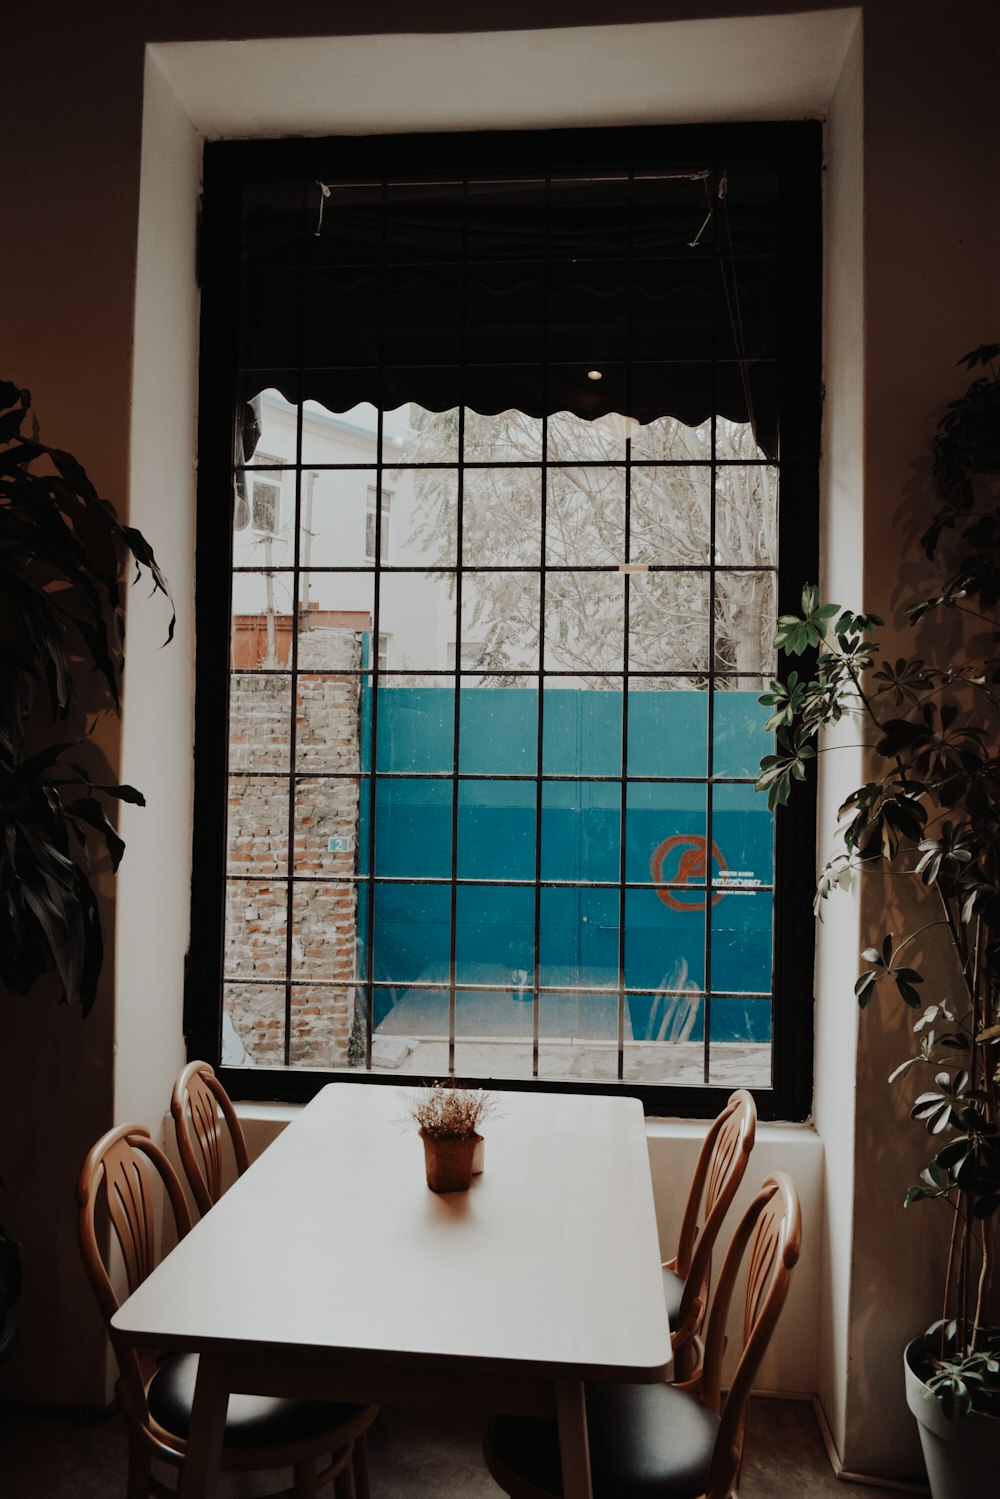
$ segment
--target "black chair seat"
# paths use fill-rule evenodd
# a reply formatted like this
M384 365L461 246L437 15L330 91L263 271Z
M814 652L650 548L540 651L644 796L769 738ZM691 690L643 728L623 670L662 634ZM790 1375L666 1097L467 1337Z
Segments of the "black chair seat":
M665 1303L671 1330L675 1330L679 1324L681 1302L685 1286L685 1279L672 1270L662 1267L662 1275Z
M586 1400L594 1499L693 1499L707 1491L719 1417L693 1396L663 1383L643 1385L600 1384L587 1387ZM487 1423L485 1439L488 1459L493 1455L505 1468L546 1493L561 1497L562 1486L557 1425L552 1419L494 1416Z
M224 1440L225 1447L245 1449L273 1447L310 1440L355 1419L364 1409L361 1405L298 1400L246 1394L232 1394L229 1399ZM148 1388L148 1409L159 1425L179 1437L187 1438L198 1367L197 1354L170 1355L155 1373Z

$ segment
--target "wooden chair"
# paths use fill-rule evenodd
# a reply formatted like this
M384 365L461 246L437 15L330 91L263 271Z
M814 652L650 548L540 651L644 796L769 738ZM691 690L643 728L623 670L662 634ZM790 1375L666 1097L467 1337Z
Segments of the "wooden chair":
M179 1157L199 1211L203 1216L223 1193L226 1156L225 1138L228 1134L238 1176L249 1167L248 1149L239 1119L227 1092L208 1063L193 1060L180 1073L175 1083L171 1100Z
M175 1352L164 1356L128 1346L117 1337L109 1321L122 1302L111 1275L126 1282L130 1294L154 1268L160 1210L168 1229L172 1222L179 1240L191 1229L191 1219L182 1185L166 1156L140 1125L128 1124L110 1130L90 1149L77 1184L79 1240L86 1270L109 1329L120 1372L116 1390L129 1432L128 1499L176 1499L176 1490L151 1473L154 1456L176 1466L183 1465L198 1363L197 1354ZM369 1499L364 1432L377 1413L377 1407L234 1394L229 1398L221 1468L246 1471L291 1467L295 1483L273 1499L313 1499L319 1487L332 1480L338 1497ZM120 1250L121 1274L117 1273L110 1246L115 1239ZM329 1459L318 1474L316 1462Z
M706 1315L710 1288L713 1252L721 1227L744 1175L755 1139L756 1107L752 1094L741 1088L731 1095L725 1108L712 1123L699 1152L687 1200L676 1255L663 1264L663 1282L674 1355L674 1381L682 1383L695 1377L701 1358L700 1334Z
M800 1208L794 1186L786 1174L779 1172L765 1181L738 1223L724 1261L707 1326L703 1368L692 1390L669 1384L592 1384L585 1391L594 1499L735 1499L743 1448L747 1403L753 1382L787 1294L791 1273L799 1255L801 1236ZM488 1421L483 1442L489 1472L511 1499L555 1499L562 1494L558 1431L555 1420L494 1416ZM743 1262L746 1266L742 1349L728 1393L722 1399L721 1382L727 1318L736 1281Z

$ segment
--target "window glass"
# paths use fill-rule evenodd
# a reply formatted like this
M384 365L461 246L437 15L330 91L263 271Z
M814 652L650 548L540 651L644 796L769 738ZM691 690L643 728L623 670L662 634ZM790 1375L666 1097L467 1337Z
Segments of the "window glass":
M792 1018L791 938L776 873L808 867L811 835L789 816L777 826L752 786L768 744L759 698L776 668L772 640L785 567L799 587L815 545L816 327L818 136L812 127L744 127L742 131L567 131L554 161L546 136L505 138L289 143L270 147L266 175L221 145L208 148L206 340L235 317L239 337L210 344L222 390L239 391L234 412L211 390L205 412L218 417L218 485L204 464L199 569L199 716L210 728L196 774L225 811L217 841L207 820L192 942L205 951L216 1026L240 1066L630 1084L655 1108L682 1088L686 1107L714 1112L719 1090L747 1082L782 1097L773 1044ZM203 643L222 612L205 583L214 556L230 563L228 662ZM224 177L241 209L230 221L212 194ZM224 841L224 898L211 894Z

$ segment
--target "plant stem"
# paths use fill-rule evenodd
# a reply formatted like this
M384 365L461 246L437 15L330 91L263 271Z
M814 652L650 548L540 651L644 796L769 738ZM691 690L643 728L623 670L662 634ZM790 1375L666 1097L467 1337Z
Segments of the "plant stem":
M978 1279L975 1309L975 1319L973 1325L971 1350L974 1350L981 1326L984 1300L986 1292L991 1282L992 1274L992 1243L991 1234L992 1224L990 1220L983 1220L981 1227L982 1232L981 1243L981 1265Z
M942 1309L942 1319L939 1342L940 1356L944 1358L946 1350L945 1344L947 1323L949 1319L949 1307L952 1291L952 1282L956 1252L956 1247L960 1230L960 1213L957 1204L953 1204L954 1214L949 1239L949 1245L944 1282L944 1297Z
M951 931L951 923L945 919L941 919L926 923L921 927L903 939L895 949L896 957L907 945L925 932L939 926L947 926Z
M969 1206L963 1193L961 1218L962 1222L959 1277L959 1316L956 1347L963 1350L968 1348L969 1338L969 1310L972 1231L968 1216Z
M962 923L956 920L947 896L941 888L939 884L935 884L945 916L945 923L948 927L971 1008L975 1016L975 998L968 971L969 958Z

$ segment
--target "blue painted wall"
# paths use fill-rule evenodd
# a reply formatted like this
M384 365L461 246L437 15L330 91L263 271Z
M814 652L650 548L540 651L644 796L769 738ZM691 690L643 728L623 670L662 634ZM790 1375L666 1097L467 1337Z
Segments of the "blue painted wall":
M542 696L542 773L575 779L542 782L540 871L543 881L587 882L591 888L544 888L541 893L539 981L607 991L618 983L618 891L598 886L619 880L623 827L625 879L647 886L626 892L624 967L633 1037L654 1037L676 1009L663 999L662 989L703 989L706 977L706 929L704 848L714 845L713 874L742 886L713 894L710 945L713 1039L768 1039L771 1032L773 820L751 784L714 784L710 810L705 783L636 781L647 776L705 777L708 693L678 691L629 693L626 805L622 816L620 784L576 779L587 776L620 776L622 765L622 693L549 688ZM455 692L450 688L380 688L378 702L374 923L375 1024L379 1024L414 982L447 982L451 894L449 885L379 884L379 878L450 877L453 829L450 781L431 778L451 771L455 730ZM462 688L459 707L459 770L488 778L458 783L457 873L460 880L531 881L535 874L536 782L492 779L536 773L539 701L533 688ZM458 886L456 979L511 993L534 968L534 895L532 889L507 882L499 886ZM716 776L752 777L768 743L755 693L733 691L715 694L712 767ZM358 872L367 875L370 779L362 780ZM371 770L371 701L367 693L362 712L363 771ZM698 1004L691 1039L703 1036L704 1008ZM362 950L368 937L364 895L359 910ZM681 880L688 888L657 890L656 875L663 882ZM405 772L407 779L388 779L386 771Z

